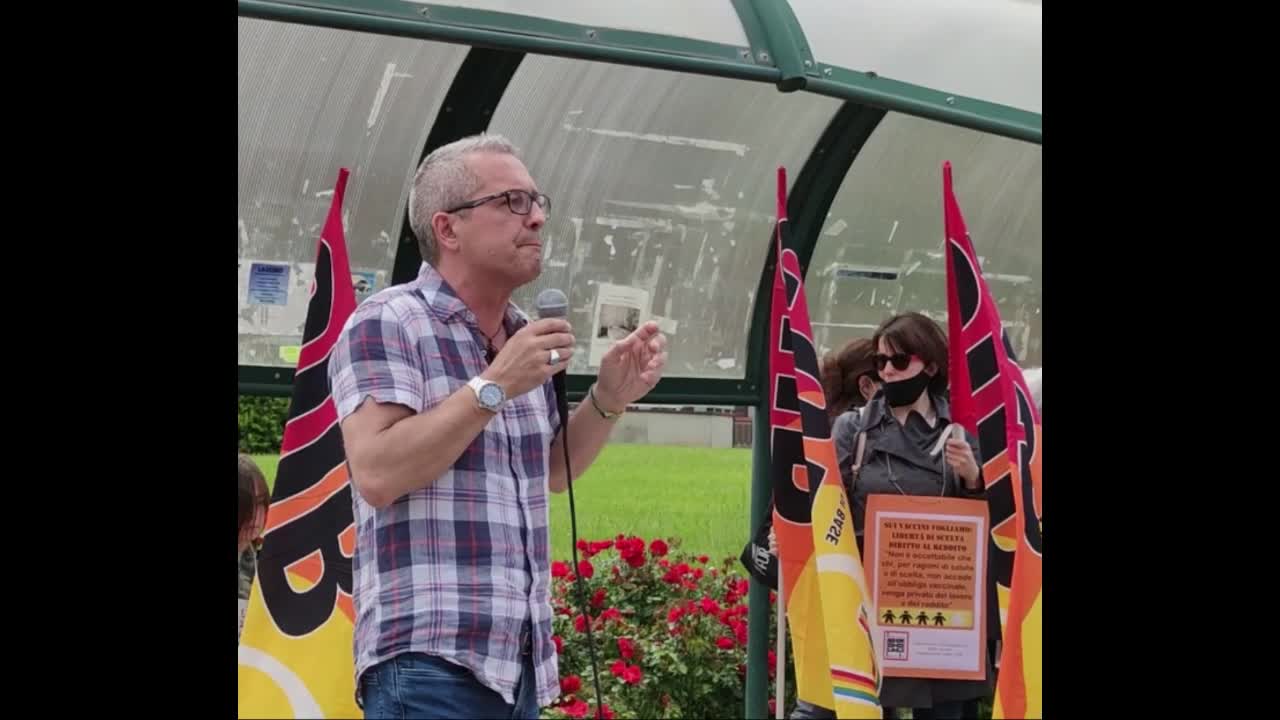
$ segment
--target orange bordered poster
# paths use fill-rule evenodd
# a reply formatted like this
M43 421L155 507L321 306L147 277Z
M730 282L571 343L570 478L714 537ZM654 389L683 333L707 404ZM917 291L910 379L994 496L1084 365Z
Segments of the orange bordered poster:
M873 635L884 676L973 680L983 680L986 673L986 588L989 509L984 500L873 494L867 499L864 562L871 595L874 601Z

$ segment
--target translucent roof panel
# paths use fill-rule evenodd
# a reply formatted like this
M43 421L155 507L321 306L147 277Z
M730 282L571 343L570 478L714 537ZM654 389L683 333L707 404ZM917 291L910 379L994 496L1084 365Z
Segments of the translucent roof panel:
M730 0L647 0L641 3L630 0L542 0L535 4L525 0L447 0L429 3L424 0L407 0L411 3L495 11L517 14L535 14L539 18L590 26L677 36L745 47L749 47L741 22Z
M887 115L854 162L835 199L812 258L805 285L818 350L823 354L857 337L870 337L879 323L896 312L920 311L946 327L946 273L943 249L942 164L950 160L958 200L987 281L1022 366L1041 366L1042 210L1042 163L1040 146L902 115Z
M592 375L608 342L651 316L658 319L670 339L668 377L744 378L751 308L768 249L774 219L776 166L785 165L794 179L840 102L817 95L780 93L771 85L532 55L523 60L489 126L517 143L539 187L553 198L550 217L544 231L544 268L539 280L516 293L515 302L530 311L538 290L556 286L569 294L570 316L579 344L569 371Z
M817 61L859 71L872 71L883 77L1039 113L1042 105L1042 6L1040 0L789 0Z
M291 349L299 344L305 319L318 236L330 204L339 167L351 170L344 206L344 227L358 296L386 286L390 279L408 183L436 113L468 48L462 46L243 18L239 20L238 114L238 288L239 364L293 367Z

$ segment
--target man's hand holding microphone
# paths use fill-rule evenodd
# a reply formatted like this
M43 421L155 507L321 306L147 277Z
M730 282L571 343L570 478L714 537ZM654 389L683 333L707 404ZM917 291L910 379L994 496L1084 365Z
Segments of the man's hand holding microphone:
M574 338L571 325L562 318L544 318L531 322L509 337L488 368L480 375L482 379L500 384L508 398L517 397L541 386L559 372L565 371L574 352Z

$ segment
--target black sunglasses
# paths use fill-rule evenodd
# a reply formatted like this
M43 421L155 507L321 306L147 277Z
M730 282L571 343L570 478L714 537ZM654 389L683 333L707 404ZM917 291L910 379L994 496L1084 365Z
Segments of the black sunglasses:
M873 361L877 371L883 371L886 365L891 363L896 370L903 371L907 369L915 356L911 354L899 352L892 355L886 355L878 353L873 356Z
M533 203L537 203L544 211L549 211L550 199L547 195L521 189L513 189L497 193L462 204L448 210L444 212L452 213L460 210L473 208L499 198L505 198L510 211L515 214L526 215L531 212Z

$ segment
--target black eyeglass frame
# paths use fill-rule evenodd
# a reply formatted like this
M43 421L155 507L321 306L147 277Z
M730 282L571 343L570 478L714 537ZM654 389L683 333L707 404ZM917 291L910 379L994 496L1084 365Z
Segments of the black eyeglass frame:
M545 211L549 212L551 200L545 193L537 193L522 189L510 189L464 203L444 211L450 214L461 210L474 208L501 197L505 199L509 209L513 214L524 215L530 214L535 203ZM512 197L528 197L529 203L523 212L517 210Z

